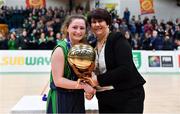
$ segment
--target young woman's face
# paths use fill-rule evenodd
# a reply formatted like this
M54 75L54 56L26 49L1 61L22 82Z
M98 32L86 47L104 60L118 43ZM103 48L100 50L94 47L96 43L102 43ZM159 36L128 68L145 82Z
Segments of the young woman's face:
M91 28L93 32L97 37L104 36L105 33L106 35L106 31L109 26L107 24L105 20L99 19L92 19L91 22Z
M68 25L67 31L69 35L70 40L74 42L78 42L83 39L84 35L85 37L86 29L86 25L84 20L82 19L73 19L69 26Z

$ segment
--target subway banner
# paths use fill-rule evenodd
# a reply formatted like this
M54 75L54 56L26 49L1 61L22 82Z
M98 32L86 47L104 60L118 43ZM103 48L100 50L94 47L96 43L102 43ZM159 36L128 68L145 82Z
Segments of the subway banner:
M51 52L53 51L42 51L38 50L34 51L22 51L24 50L18 51L13 50L9 51L7 51L3 50L5 51L0 51L0 72L50 72L50 60Z
M1 66L0 72L50 72L50 59L51 51L16 51L12 50L10 51L0 51L0 68ZM141 66L144 64L142 60L142 51L134 51L133 54L133 59L136 66L139 71L144 72L145 72L145 67Z
M140 0L140 8L142 16L144 14L150 14L154 13L154 9L153 0Z
M26 50L28 51L22 50L0 50L0 73L3 72L47 72L49 73L51 69L51 61L50 59L52 51L50 50ZM136 50L138 51L133 50L132 55L133 53L133 60L138 71L142 73L157 72L176 72L180 73L180 51L148 51Z
M44 0L26 0L26 7L29 8L29 7L36 8L41 8L46 6L46 1Z

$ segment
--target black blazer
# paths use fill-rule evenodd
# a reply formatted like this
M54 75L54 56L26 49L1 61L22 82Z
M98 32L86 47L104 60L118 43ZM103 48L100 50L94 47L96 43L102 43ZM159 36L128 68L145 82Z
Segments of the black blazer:
M124 89L128 89L133 88L137 86L142 85L146 82L136 68L132 57L132 50L130 45L120 32L116 32L118 33L110 33L107 39L105 47L105 61L107 72L103 74L97 76L97 80L98 80L100 86L106 86L113 85L115 89L120 89L120 90Z

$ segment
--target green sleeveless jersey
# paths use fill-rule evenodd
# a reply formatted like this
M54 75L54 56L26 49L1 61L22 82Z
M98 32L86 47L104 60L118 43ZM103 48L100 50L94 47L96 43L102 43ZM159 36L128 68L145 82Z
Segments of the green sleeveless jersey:
M64 57L65 57L64 60L65 58L64 63L64 75L63 76L71 80L72 79L71 75L71 71L70 67L68 63L67 56L68 58L68 49L69 51L67 44L68 43L64 40L62 40L58 42L58 44L53 50L52 55L54 51L57 47L61 47L63 49ZM50 83L54 82L53 81L53 79L52 72L51 70Z

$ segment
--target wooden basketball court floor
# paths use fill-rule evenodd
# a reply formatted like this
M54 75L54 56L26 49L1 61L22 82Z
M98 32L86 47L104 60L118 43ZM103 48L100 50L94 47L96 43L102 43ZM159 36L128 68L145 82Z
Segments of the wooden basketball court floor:
M144 87L145 87L145 91L146 95L144 108L144 114L180 114L180 73L150 73L142 74L144 78L145 78L147 82ZM0 73L0 114L6 114L10 113L11 108L20 100L20 98L26 95L40 95L44 89L46 94L47 90L48 89L45 90L47 83L49 79L49 73Z

